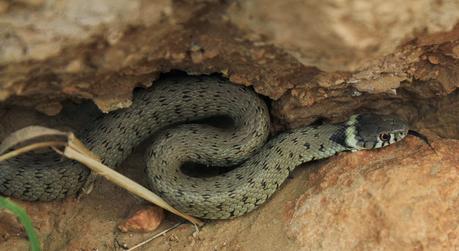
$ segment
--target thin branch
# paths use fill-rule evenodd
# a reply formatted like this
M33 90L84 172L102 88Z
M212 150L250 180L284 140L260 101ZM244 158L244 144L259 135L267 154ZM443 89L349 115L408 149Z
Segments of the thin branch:
M167 229L151 237L144 241L143 241L128 249L127 251L131 251L136 249L159 237L163 235L169 231L176 228L182 224L184 223L182 222L180 222Z
M45 142L40 142L28 145L9 152L0 156L0 161L4 161L6 160L17 156L33 150L51 147L55 147L64 146L68 143L60 141L59 141L49 141Z

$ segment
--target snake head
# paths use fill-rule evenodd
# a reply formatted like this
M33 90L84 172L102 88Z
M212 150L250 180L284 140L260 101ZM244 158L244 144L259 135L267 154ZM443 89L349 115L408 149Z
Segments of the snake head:
M371 149L384 147L399 141L403 139L408 133L409 129L407 124L398 118L391 116L367 113L365 114L352 115L346 123L345 138L346 145L352 150Z

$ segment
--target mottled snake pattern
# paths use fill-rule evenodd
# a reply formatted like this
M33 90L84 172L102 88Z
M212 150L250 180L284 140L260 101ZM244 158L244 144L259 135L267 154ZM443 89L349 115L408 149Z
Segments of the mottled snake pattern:
M179 210L197 217L212 219L225 219L237 217L251 211L266 201L287 178L294 168L303 163L332 156L339 152L378 148L391 144L405 137L408 129L404 123L396 118L371 114L353 115L345 122L338 124L324 124L299 128L280 134L268 141L270 125L269 111L264 101L251 89L233 84L220 78L202 76L198 77L174 77L156 81L152 89L140 91L129 108L112 112L95 121L82 137L85 144L109 166L118 166L133 150L138 144L154 135L153 142L147 151L146 170L151 189ZM89 175L88 169L73 161L62 159L54 153L44 154L28 154L0 163L0 193L25 200L36 201L48 201L63 198L78 193ZM210 177L196 177L185 174L181 168L184 163L201 163L204 169L219 166L238 166L230 170ZM214 126L195 122L217 116L231 118L230 126Z

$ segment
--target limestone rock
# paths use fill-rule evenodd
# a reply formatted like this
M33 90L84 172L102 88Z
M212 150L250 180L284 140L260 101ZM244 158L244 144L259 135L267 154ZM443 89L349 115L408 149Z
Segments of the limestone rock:
M268 41L288 51L305 65L313 65L327 71L354 71L367 64L369 58L377 58L391 53L401 44L407 40L413 39L416 31L424 30L429 33L450 30L456 23L459 17L459 3L455 1L445 1L441 2L427 0L419 1L413 0L400 2L394 1L387 1L383 2L375 0L366 1L354 0L349 1L331 0L324 1L319 4L314 1L296 1L292 0L280 1L275 1L268 5L262 0L249 0L233 4L228 17L241 28L249 30L253 33L252 37L267 37Z
M431 135L434 150L412 137L401 143L380 151L370 152L363 151L352 154L345 154L333 159L323 166L317 175L319 182L312 188L298 199L288 227L288 235L299 243L301 250L453 250L459 249L459 203L457 199L459 195L459 141L442 139Z
M274 100L272 113L283 127L294 127L310 123L321 116L334 121L342 120L357 110L377 110L382 103L393 104L385 108L384 113L397 113L411 122L418 122L439 107L434 107L412 118L402 112L417 108L419 101L426 99L440 99L455 92L459 84L457 73L458 60L457 53L459 6L455 1L442 1L428 0L403 2L392 0L386 2L357 0L346 2L331 0L319 3L304 1L285 1L264 5L257 0L240 2L196 1L173 2L166 0L144 1L96 1L81 6L78 1L57 2L41 0L37 1L21 1L15 4L3 1L0 32L0 99L10 104L33 107L47 114L56 114L61 108L60 102L65 99L91 99L104 113L131 105L133 87L147 86L162 73L177 69L192 74L220 73L237 84L252 85L257 92Z

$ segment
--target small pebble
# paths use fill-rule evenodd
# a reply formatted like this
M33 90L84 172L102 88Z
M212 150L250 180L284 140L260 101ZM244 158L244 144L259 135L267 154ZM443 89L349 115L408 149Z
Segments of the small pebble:
M427 57L429 58L428 59L430 63L435 65L439 64L439 58L437 56L431 55Z
M122 223L118 225L118 229L122 232L144 232L142 233L154 231L160 225L164 218L164 212L162 208L154 206L149 206L138 210L128 218Z

